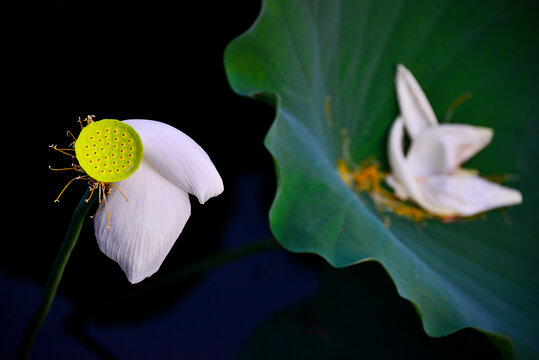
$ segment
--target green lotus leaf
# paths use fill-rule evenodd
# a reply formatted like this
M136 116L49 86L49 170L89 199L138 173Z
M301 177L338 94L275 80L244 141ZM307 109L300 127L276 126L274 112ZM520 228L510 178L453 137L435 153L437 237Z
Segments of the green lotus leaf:
M532 2L488 1L458 1L268 0L263 2L261 14L251 28L229 44L225 52L225 65L231 88L240 95L273 100L278 113L264 141L276 162L278 188L270 213L271 228L279 242L289 251L317 253L337 268L375 259L384 266L394 281L400 295L414 303L428 335L443 336L466 327L481 329L498 344L512 340L517 358L537 358L539 353L539 238L536 223L536 205L539 198L536 182L538 150L537 141L539 113L539 31L533 15L538 13ZM401 62L417 77L440 121L454 100L468 91L473 97L456 108L451 122L491 127L495 133L492 143L465 165L485 175L495 173L515 174L507 185L519 189L525 198L522 205L489 212L484 218L447 223L432 219L420 224L393 214L380 215L370 195L354 191L343 182L337 168L337 161L349 155L355 164L372 155L388 171L386 147L389 128L399 112L394 87L395 69Z

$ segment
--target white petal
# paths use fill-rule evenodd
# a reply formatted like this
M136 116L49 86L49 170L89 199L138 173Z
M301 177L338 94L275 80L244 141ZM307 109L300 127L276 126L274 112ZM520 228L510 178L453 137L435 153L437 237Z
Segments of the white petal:
M124 120L135 129L140 136L144 147L144 158L160 173L172 182L198 198L199 202L203 203L212 197L220 194L224 189L222 180L214 165L207 154L198 144L185 134L172 126L160 122L149 120Z
M426 129L430 127L438 124L435 114L427 98L416 79L408 69L400 64L397 67L397 72L395 81L396 85L397 97L402 116L408 133L413 140Z
M95 234L101 251L119 264L126 274L128 279L132 283L137 283L150 276L158 270L182 230L190 215L190 206L188 193L175 185L157 172L144 158L139 168L131 177L122 181L115 183L130 201L127 201L117 189L113 187L112 192L108 195L106 204L110 215L110 229L107 228L107 213L103 202L95 220Z
M411 197L416 200L421 197L421 191L418 186L407 160L404 155L403 149L404 126L402 117L398 117L394 122L390 130L388 146L388 153L389 161L392 171L392 177L396 183L400 184L400 192L406 193Z
M415 176L423 177L427 176L448 174L455 173L463 162L469 159L488 144L491 140L494 132L489 128L458 124L443 124L438 126L432 127L427 129L414 139L407 154L407 158Z
M393 124L390 130L388 146L388 155L389 161L392 171L393 180L399 184L397 187L401 194L406 194L419 205L430 212L447 216L454 215L454 212L450 209L437 206L437 204L425 200L423 194L423 190L420 186L414 174L410 165L404 155L403 150L404 125L402 117L398 117Z
M408 199L408 195L405 188L395 179L393 175L387 175L384 180L394 191L395 196L402 200L406 200Z
M522 196L519 191L488 181L480 177L472 175L458 175L456 176L435 176L427 178L421 185L422 190L426 201L432 204L451 210L457 214L463 216L471 216L491 209L518 204L522 203Z

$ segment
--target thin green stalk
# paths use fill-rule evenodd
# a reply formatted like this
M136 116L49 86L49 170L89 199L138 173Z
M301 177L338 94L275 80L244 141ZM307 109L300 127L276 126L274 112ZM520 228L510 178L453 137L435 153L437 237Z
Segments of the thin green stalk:
M45 290L39 306L34 315L25 332L17 350L17 359L27 359L30 349L40 328L45 320L50 309L70 255L76 243L84 221L89 210L95 199L95 195L87 203L86 200L91 193L87 190L75 210L65 237L57 255L45 286Z

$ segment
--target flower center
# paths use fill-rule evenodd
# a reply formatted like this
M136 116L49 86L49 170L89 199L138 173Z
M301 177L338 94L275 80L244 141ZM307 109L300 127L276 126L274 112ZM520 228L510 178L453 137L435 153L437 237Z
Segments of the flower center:
M82 129L75 143L75 153L80 166L90 177L100 182L111 183L125 179L132 175L138 168L142 159L143 153L143 148L141 140L136 131L129 125L120 121L111 119L105 119L100 121L90 123L89 125Z

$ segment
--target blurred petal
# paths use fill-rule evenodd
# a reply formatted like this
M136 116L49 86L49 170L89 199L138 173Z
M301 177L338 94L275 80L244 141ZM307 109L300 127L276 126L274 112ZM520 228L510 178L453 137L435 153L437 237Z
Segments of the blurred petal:
M398 117L393 124L390 130L388 146L388 153L389 161L392 171L392 180L387 184L391 186L391 181L395 182L400 185L394 187L401 196L407 195L419 205L432 213L447 216L456 215L452 210L440 206L435 202L425 200L422 189L415 176L410 165L404 155L403 149L404 123L402 117Z
M410 167L404 155L403 150L404 125L402 117L398 117L392 125L389 136L388 151L389 161L392 171L392 178L401 185L399 191L402 193L406 192L410 197L415 198L420 197L420 191Z
M450 210L462 216L470 216L496 208L518 204L522 203L522 196L520 192L514 189L508 188L486 180L480 177L472 175L459 175L455 176L432 176L420 184L426 201L430 203Z
M426 96L415 78L408 69L401 64L397 66L396 80L395 78L396 85L397 97L402 116L408 133L413 140L426 129L430 127L438 124L435 114Z
M115 183L130 201L126 201L119 191L113 187L112 192L108 195L106 204L110 215L110 229L107 229L107 212L103 203L95 219L95 234L101 251L119 264L126 274L128 279L132 283L139 282L155 273L159 268L183 229L190 215L190 206L188 193L175 185L157 172L144 158L139 168L129 179Z
M395 196L402 200L406 200L408 199L408 195L406 189L402 186L400 184L394 177L393 175L387 175L384 180L394 191Z
M490 128L458 124L443 124L435 127L428 128L414 139L407 154L407 158L414 174L420 177L435 175L450 174L456 172L462 163L468 160L487 145L492 140L493 132Z
M435 115L424 93L413 75L403 66L399 64L397 68L396 83L397 96L402 115L396 119L390 131L388 146L388 153L392 174L386 178L386 183L393 188L395 195L403 200L410 198L427 211L440 216L469 216L495 208L522 203L522 196L520 192L480 178L474 170L460 169L462 164L491 142L493 131L489 128L457 124L446 124L438 125ZM403 146L404 126L412 140L408 154L404 155Z
M148 161L154 169L178 186L197 197L200 203L203 203L212 197L220 194L224 189L221 177L207 154L196 142L179 130L167 124L150 120L124 120L135 129L140 136L144 147L144 159Z

